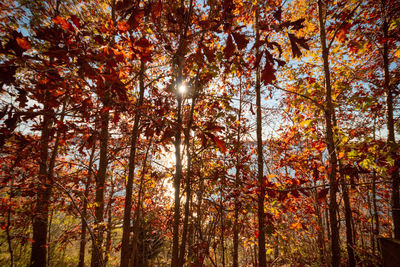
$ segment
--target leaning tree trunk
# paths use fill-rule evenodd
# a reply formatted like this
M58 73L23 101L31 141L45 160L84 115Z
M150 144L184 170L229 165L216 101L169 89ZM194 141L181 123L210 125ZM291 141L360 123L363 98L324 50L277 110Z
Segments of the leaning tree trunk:
M325 97L326 104L325 111L326 135L326 140L329 156L329 164L328 173L330 189L329 208L329 214L331 233L331 265L335 267L340 265L340 256L339 231L337 215L337 193L338 189L337 174L337 157L335 149L334 134L332 122L333 122L334 110L332 99L332 92L330 72L329 61L329 51L327 47L326 40L325 22L324 20L325 6L322 0L318 0L318 10L320 34L320 39L322 51L323 64L326 94Z

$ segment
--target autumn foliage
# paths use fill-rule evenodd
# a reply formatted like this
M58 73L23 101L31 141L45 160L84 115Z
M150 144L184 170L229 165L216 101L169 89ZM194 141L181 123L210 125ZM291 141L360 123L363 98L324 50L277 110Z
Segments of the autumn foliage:
M392 0L343 1L323 1L171 0L54 0L30 1L15 0L0 3L0 262L5 266L173 266L376 266L381 260L377 241L380 236L400 239L399 151L400 21L400 4Z

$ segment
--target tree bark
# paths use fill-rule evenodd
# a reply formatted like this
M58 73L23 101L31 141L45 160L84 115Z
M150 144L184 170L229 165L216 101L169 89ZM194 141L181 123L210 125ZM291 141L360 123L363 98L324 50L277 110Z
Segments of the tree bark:
M261 102L261 91L260 74L260 70L259 66L256 66L256 82L255 86L256 96L256 120L257 128L256 126L257 144L257 178L259 191L258 198L258 247L259 267L266 267L266 260L265 237L265 230L264 228L265 224L264 203L265 195L265 191L263 177L263 158L262 125ZM256 18L256 44L260 38L258 22L259 12L259 4L257 1ZM259 53L259 47L256 50L256 58Z
M385 0L381 1L382 18L383 22L382 26L383 38L383 49L382 53L383 59L384 83L384 88L386 95L386 111L387 129L388 133L387 142L389 149L389 156L394 160L393 167L388 171L392 181L392 194L391 198L392 206L393 234L394 238L400 239L400 207L399 184L399 161L396 149L395 130L394 128L393 103L394 98L392 85L390 83L390 74L389 67L390 63L389 58L389 45L388 41L389 37L389 21L386 10L390 6L387 5Z
M136 111L132 133L131 138L131 147L128 168L129 166L128 177L126 187L126 192L124 212L123 227L122 243L121 252L121 259L120 266L125 267L129 266L129 262L131 257L130 240L131 226L132 201L133 183L135 167L136 153L136 145L139 132L139 124L141 116L141 112L140 109L143 104L144 98L144 93L145 89L144 82L145 64L142 60L139 76L139 97L138 101L136 105Z
M83 201L83 209L81 219L81 236L80 241L79 258L78 267L84 267L85 265L85 260L86 238L86 229L87 227L86 222L87 210L89 193L89 189L93 172L93 164L95 151L96 147L95 142L94 142L90 156L89 161L88 171L88 175L87 180L85 185L85 189Z
M198 86L197 79L196 79L191 106L189 117L189 121L185 133L185 141L187 160L186 182L186 186L185 191L186 197L184 215L183 230L179 256L179 266L184 266L185 252L186 244L188 228L188 224L190 213L189 215L190 210L191 190L191 159L192 161L190 150L190 131L192 126L194 110L197 96Z
M349 263L348 263L350 267L356 266L355 254L354 253L354 240L353 236L352 217L352 213L349 195L347 186L344 177L341 179L341 183L345 210L345 214L346 236L346 241Z
M176 82L177 98L177 125L174 144L175 148L176 167L174 181L173 185L175 190L174 199L174 212L173 235L173 239L172 256L171 267L177 267L179 262L179 235L180 213L180 188L182 176L182 169L181 150L180 152L181 144L181 140L182 118L181 113L182 99L182 95L178 91L178 86L180 86L182 82L182 67L180 61L178 68L178 74Z
M239 227L238 223L240 204L237 193L239 193L239 189L240 167L240 157L241 141L240 137L241 131L242 95L241 93L242 87L241 80L240 79L239 90L239 98L238 125L236 141L236 161L235 184L235 188L236 192L235 193L234 212L233 235L233 267L239 267Z
M108 164L108 158L109 120L109 111L105 110L100 114L101 120L100 145L100 154L99 167L98 172L96 178L95 201L95 231L96 243L97 249L92 249L91 266L93 267L104 266L103 255L103 251L102 247L103 243L104 223L104 197L105 191L107 170ZM103 106L107 108L109 105L109 91L108 87L103 100Z
M331 265L335 267L340 265L340 246L339 231L337 215L337 193L338 189L337 174L337 156L336 156L333 126L334 107L332 101L332 92L330 72L329 61L329 51L326 42L326 36L324 16L326 8L322 0L318 0L318 10L320 34L320 39L322 51L323 64L326 94L325 97L326 104L325 111L326 135L326 140L329 156L329 163L328 174L330 187L329 210L329 214L331 233Z
M46 266L46 258L47 246L46 246L48 227L48 216L51 192L51 182L48 175L48 167L50 134L51 114L51 109L49 105L49 100L50 94L48 89L46 89L44 95L44 108L40 143L39 178L41 184L38 189L36 204L36 214L33 220L33 239L30 266L33 267L42 267Z

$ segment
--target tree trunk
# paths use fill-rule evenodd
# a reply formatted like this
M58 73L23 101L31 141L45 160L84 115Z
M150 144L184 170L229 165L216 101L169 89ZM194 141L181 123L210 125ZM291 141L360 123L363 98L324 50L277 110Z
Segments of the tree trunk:
M144 89L145 91L144 81L145 65L142 60L139 76L139 99L136 106L136 111L132 133L131 138L131 148L130 152L128 168L129 168L126 189L125 205L124 210L123 229L120 266L125 267L129 266L129 262L131 257L130 238L131 229L132 197L135 165L136 155L136 146L139 130L139 125L141 114L140 108L143 104L144 96Z
M190 141L190 132L193 121L194 108L195 106L198 88L197 80L194 89L190 112L189 117L189 121L186 129L185 136L185 141L187 160L186 182L186 186L185 190L186 198L184 214L183 230L179 258L179 266L184 266L185 252L186 244L188 228L188 224L190 213L189 215L190 210L191 190L191 164Z
M81 219L81 236L80 241L79 258L78 267L84 267L85 265L85 260L86 238L86 229L87 227L86 222L87 210L89 193L89 189L93 172L93 164L95 151L96 147L95 142L94 142L90 156L89 161L88 171L88 175L87 180L85 185L85 189L83 201L83 209Z
M393 108L393 89L390 83L389 60L389 45L388 41L389 37L389 22L390 18L387 18L386 9L390 6L387 5L385 0L381 1L382 16L383 24L382 23L383 39L383 54L382 52L383 60L384 82L384 88L386 95L386 102L387 110L386 114L387 124L387 129L388 133L387 142L389 149L389 153L390 157L394 160L393 167L389 171L389 175L391 176L392 184L392 194L391 198L392 206L393 234L394 238L400 239L400 208L399 185L399 162L396 150L395 129L394 125Z
M257 141L257 178L259 190L258 201L258 245L259 249L258 253L259 261L259 267L266 267L266 260L265 237L265 231L264 227L265 223L264 205L265 191L263 177L263 155L262 132L262 125L261 102L261 91L260 74L260 70L259 66L256 66L256 83L255 87L256 95L256 121L257 125L256 129ZM260 38L258 22L259 12L258 2L257 1L256 20L256 44ZM259 50L257 47L256 52L256 58L259 54Z
M236 192L235 193L234 212L233 235L233 267L239 267L239 227L238 223L240 204L238 197L239 191L240 166L240 159L241 141L240 137L241 131L242 95L241 93L242 87L241 81L240 79L239 90L239 99L238 124L236 144L236 161L235 184L235 188Z
M100 151L100 155L99 166L98 172L96 177L95 210L95 230L96 244L93 244L92 254L91 261L91 266L93 267L104 266L103 257L103 251L102 247L103 243L104 223L103 219L104 217L104 196L105 192L106 180L108 161L108 146L109 132L108 128L109 124L109 112L110 111L106 110L101 113ZM109 92L107 91L105 96L103 100L103 106L108 108L109 104ZM93 249L96 245L98 249Z
M134 216L133 227L133 236L131 244L131 248L132 254L130 261L130 267L141 267L144 262L145 262L144 257L143 250L141 256L138 252L138 248L139 242L141 242L140 238L140 234L143 230L142 225L143 227L143 220L141 218L142 205L143 201L142 200L142 196L145 195L144 180L145 180L146 166L148 155L150 151L151 146L153 137L151 137L148 144L142 166L142 170L140 178L139 188L137 201L137 205Z
M326 36L324 16L325 7L322 0L318 0L318 10L320 34L320 39L322 50L323 64L325 81L326 95L325 119L326 127L326 140L329 156L329 163L328 174L330 187L329 210L329 214L331 233L331 265L335 267L340 265L340 244L337 214L337 196L338 186L336 174L337 170L337 158L335 148L334 134L332 125L334 112L334 107L332 101L332 92L329 62L329 51L326 42Z
M174 211L173 234L173 239L172 256L171 267L177 267L179 260L179 235L180 213L180 188L182 176L182 169L181 150L180 152L181 144L181 140L182 120L181 113L182 99L182 95L178 92L178 88L182 82L182 66L180 61L178 69L178 74L176 82L177 98L177 126L175 136L175 141L174 143L175 149L176 167L174 181L174 187L175 191L174 200Z
M351 267L356 266L356 262L354 253L354 249L352 221L352 213L350 204L350 200L347 186L344 177L341 180L342 189L345 210L345 214L346 236L346 240L347 250L349 261L349 267Z
M46 266L46 252L47 244L46 246L48 227L48 216L52 184L48 175L48 167L50 134L51 114L51 109L49 105L49 90L45 89L44 110L40 143L39 182L36 204L36 214L33 220L33 239L30 266L33 267L42 267Z

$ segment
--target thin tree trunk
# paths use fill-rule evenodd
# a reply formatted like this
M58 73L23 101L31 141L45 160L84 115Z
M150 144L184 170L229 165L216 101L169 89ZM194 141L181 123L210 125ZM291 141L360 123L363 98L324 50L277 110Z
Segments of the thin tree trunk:
M93 170L93 164L95 151L96 147L95 142L94 142L90 156L89 161L88 171L88 175L87 180L85 185L85 189L83 201L83 209L81 219L81 236L80 241L79 258L78 267L84 267L85 265L85 260L86 238L86 227L87 229L86 221L87 211L89 192L90 183L92 178Z
M342 189L345 210L345 214L346 236L346 240L347 250L349 261L349 263L348 263L350 267L356 266L356 262L354 253L354 249L352 221L352 214L348 190L344 177L341 180Z
M98 249L93 249L91 259L91 266L95 267L104 265L103 256L103 248L104 220L104 198L106 182L107 171L108 161L108 149L109 129L108 131L109 123L109 112L110 111L106 110L101 113L101 121L100 144L100 154L99 167L98 172L96 178L95 201L95 227L96 245ZM104 107L108 107L109 103L109 92L105 92L106 96L104 97L103 102Z
M139 125L141 114L142 113L140 109L143 104L145 87L144 84L145 64L142 60L139 76L139 99L136 106L136 111L132 133L131 138L131 147L128 166L129 170L128 173L128 177L126 187L126 192L124 212L123 227L122 243L121 252L121 260L120 267L128 267L131 256L130 240L131 226L132 200L133 185L135 165L136 155L136 145L139 132Z
M189 0L189 9L185 18L186 20L179 42L179 46L175 55L176 59L175 65L176 69L176 73L175 88L177 96L177 120L174 144L175 150L175 157L176 161L174 181L174 187L175 191L174 198L174 209L173 232L173 239L172 252L171 267L179 267L179 236L180 212L180 190L182 175L182 167L181 150L180 152L181 144L182 122L182 95L179 91L179 87L183 85L183 73L184 51L186 47L186 42L193 6L193 0ZM185 1L181 0L180 2L180 6L184 11L185 7Z
M12 206L10 204L8 207L7 219L6 232L8 246L8 250L10 255L10 267L14 267L14 256L12 244L12 240L10 232L11 222L11 215L12 209L11 211ZM14 180L12 177L10 180L10 184L9 201L11 202L13 198L13 192Z
M321 215L321 211L320 206L317 199L318 191L315 191L315 199L314 197L315 205L315 211L317 215L317 221L319 228L320 226L320 231L318 231L318 236L317 236L319 251L321 264L324 264L325 260L325 253L324 236L324 232L323 219Z
M321 0L318 0L318 9L320 34L320 38L322 50L324 72L326 93L325 124L326 122L326 140L329 156L329 164L328 173L330 188L329 209L329 213L331 232L331 264L333 267L340 266L340 246L339 231L337 215L337 196L338 186L336 174L337 170L337 159L335 147L333 126L332 126L334 111L334 107L332 101L332 92L329 62L329 51L326 42L326 36L324 16L326 7Z
M221 228L221 239L220 237L221 243L222 254L221 256L222 262L222 266L225 267L225 244L224 235L225 231L224 222L224 214L222 198L222 189L221 187L220 198L220 208L221 216L220 220Z
M238 199L239 188L240 168L239 163L240 165L240 159L241 141L240 137L241 131L241 124L242 102L242 94L241 92L242 88L242 84L240 79L239 90L239 103L238 120L238 124L236 144L236 161L235 184L235 188L236 192L235 193L234 212L233 235L233 267L239 267L239 259L238 261L239 255L239 228L238 221L239 215L240 203Z
M107 232L105 246L105 255L104 264L106 265L109 259L109 255L111 251L112 233L112 226L113 228L112 221L112 208L114 193L114 182L111 178L111 188L110 193L109 200L106 212L107 212L107 225L106 230Z
M48 210L51 192L51 182L48 176L48 167L50 134L51 114L51 109L49 105L49 90L46 88L44 99L44 110L40 143L39 177L40 185L38 189L36 204L36 214L33 220L33 239L30 266L33 267L42 267L46 266L46 258L47 246L46 246L48 226Z
M388 137L387 138L387 142L389 149L389 153L390 157L394 160L394 164L389 173L391 177L392 181L392 194L391 198L392 206L393 234L395 239L400 239L400 215L399 176L399 162L396 150L395 129L394 125L393 108L393 89L390 83L389 60L389 22L390 18L387 18L387 14L386 9L390 6L387 5L385 0L381 1L382 16L383 24L382 23L383 39L383 54L382 52L383 60L384 82L384 88L386 95L386 99L387 113L386 113Z
M262 132L262 125L261 102L261 91L260 74L260 70L259 66L256 66L256 83L255 87L256 95L256 121L257 125L256 129L257 135L257 177L259 190L258 199L258 245L259 249L258 253L259 261L259 267L266 267L266 260L265 237L265 230L264 228L265 224L264 203L265 195L265 191L263 177L263 155ZM259 41L260 37L258 22L259 12L259 4L257 1L256 20L256 43ZM256 58L259 53L259 49L257 46L256 53Z
M182 118L181 113L182 99L182 95L178 91L178 86L180 86L182 82L182 67L180 61L178 69L178 74L176 83L177 97L177 126L175 136L175 141L174 143L175 149L176 167L174 181L174 187L175 191L174 200L174 212L173 235L173 241L172 256L171 267L177 267L179 259L179 235L180 213L180 188L182 176L182 169L181 150L180 152L181 144L181 140Z
M130 267L141 267L144 261L144 259L139 258L145 256L142 250L141 256L138 252L138 243L142 240L139 240L140 236L139 235L142 230L142 222L141 218L142 204L143 203L142 198L145 193L144 190L144 182L146 170L146 166L148 155L150 151L151 146L153 137L151 137L149 141L143 161L141 174L140 179L138 196L137 201L137 205L134 216L133 231L133 238L131 243L132 255L130 261ZM139 263L142 260L142 264Z
M191 175L192 159L190 151L190 131L192 126L193 120L194 110L197 98L197 94L199 87L198 81L200 68L197 73L193 94L190 112L189 114L188 123L185 133L185 138L184 140L186 148L187 161L186 182L185 192L186 196L184 215L183 230L179 256L179 266L183 266L185 257L186 239L187 241L188 225L190 208L191 194Z

